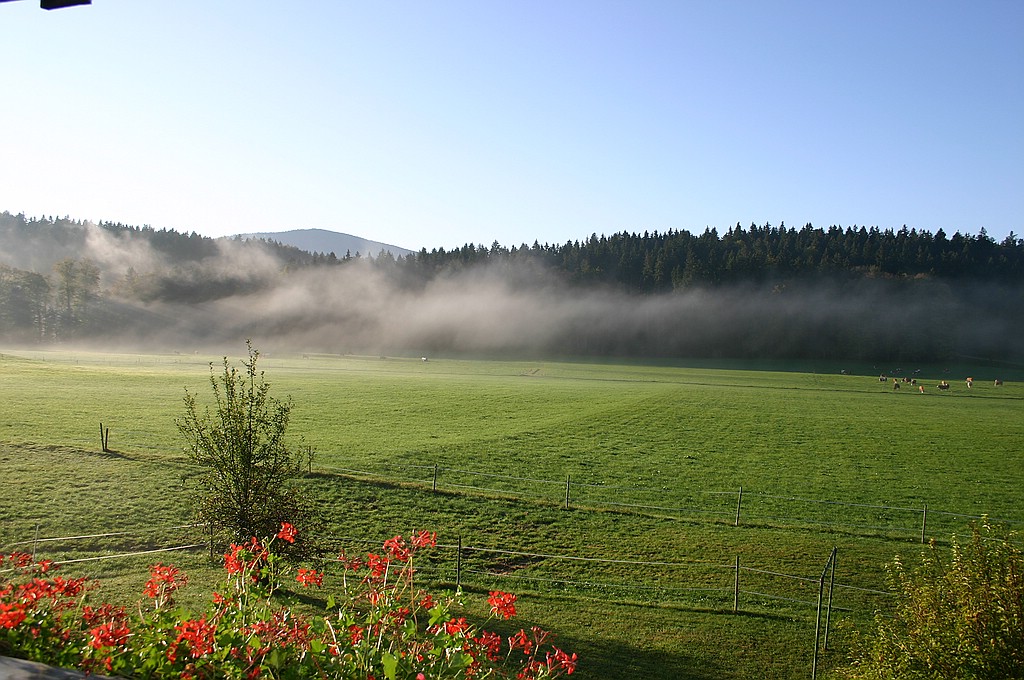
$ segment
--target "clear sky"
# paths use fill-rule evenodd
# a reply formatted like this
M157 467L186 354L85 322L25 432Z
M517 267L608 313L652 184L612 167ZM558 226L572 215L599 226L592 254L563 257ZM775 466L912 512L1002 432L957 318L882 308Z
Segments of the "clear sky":
M44 12L35 0L0 4L0 210L150 226L213 235L323 227L413 249L481 244L562 243L598 233L720 229L736 224L908 227L1004 237L1024 234L1024 2L1017 0L808 0L463 0L93 0L94 5Z

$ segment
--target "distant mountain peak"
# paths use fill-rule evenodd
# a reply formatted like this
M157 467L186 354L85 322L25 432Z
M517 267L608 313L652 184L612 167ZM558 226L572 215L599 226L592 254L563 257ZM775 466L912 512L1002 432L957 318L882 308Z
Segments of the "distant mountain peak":
M410 254L414 251L397 246L343 233L316 228L274 232L266 232L238 234L233 238L248 239L264 239L295 247L311 253L333 253L340 258L347 254L376 257L382 250L389 252L396 258Z

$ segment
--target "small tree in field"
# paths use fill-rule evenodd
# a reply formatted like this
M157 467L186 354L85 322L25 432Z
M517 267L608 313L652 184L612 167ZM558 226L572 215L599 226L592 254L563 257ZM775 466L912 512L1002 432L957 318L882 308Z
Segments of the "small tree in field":
M860 659L846 672L846 677L862 679L1006 680L1024 678L1024 554L1014 542L1016 534L982 523L973 526L969 542L962 543L954 537L948 559L944 560L934 542L916 567L908 567L897 559L890 572L897 599L893 616L878 616L876 629L866 642Z
M248 361L243 360L244 372L239 371L224 357L222 374L216 376L212 362L210 382L216 404L215 413L208 406L201 411L195 396L186 389L184 417L175 422L187 442L186 452L192 462L202 468L196 492L198 520L230 533L233 539L243 541L252 536L271 535L284 521L299 526L310 516L308 506L289 484L301 471L301 456L289 450L284 438L290 417L291 401L283 402L269 396L270 385L257 368L259 352L247 341Z

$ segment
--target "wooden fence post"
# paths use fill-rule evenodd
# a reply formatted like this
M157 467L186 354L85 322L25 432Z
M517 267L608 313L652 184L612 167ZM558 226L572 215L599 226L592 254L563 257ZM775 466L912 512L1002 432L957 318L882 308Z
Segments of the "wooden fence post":
M209 540L209 558L211 562L214 560L214 527L212 521L209 524L209 531L210 535Z
M816 680L817 664L819 651L819 647L821 628L822 603L825 579L826 574L835 557L836 552L836 548L834 547L828 559L819 579L819 590L817 604L817 610L815 630L814 650L812 658L811 679Z
M461 588L462 552L462 538L460 534L458 538L457 557L457 562L456 567L457 571L456 576L457 588Z
M436 492L437 486L438 466L435 462L433 469L432 491Z
M823 640L822 649L828 651L828 642L830 622L832 607L832 600L834 587L837 552L837 547L834 546L832 554L830 577L826 615L825 624L825 628Z
M566 481L565 504L565 509L569 510L570 506L570 475L567 475Z
M740 555L737 553L735 561L734 588L734 605L733 612L738 613L739 594L740 588L739 589L740 581Z
M739 526L740 522L741 508L743 489L740 485L738 494L734 526Z
M104 429L104 427L101 421L99 424L99 431L101 443L101 449L103 453L109 452L108 446L109 438L109 428Z
M927 511L927 503L926 502L923 507L922 516L921 542L922 544L926 542Z

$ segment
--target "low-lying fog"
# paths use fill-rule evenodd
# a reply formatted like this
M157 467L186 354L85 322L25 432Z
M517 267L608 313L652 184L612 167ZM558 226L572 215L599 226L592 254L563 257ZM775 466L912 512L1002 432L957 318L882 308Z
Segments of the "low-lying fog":
M503 263L445 274L425 284L402 284L394 269L365 260L289 271L266 249L228 240L217 241L220 254L186 269L172 267L144 241L115 238L102 229L87 227L86 248L74 256L91 258L102 270L101 289L117 305L104 344L109 347L188 351L236 347L250 336L259 347L275 351L388 354L491 353L582 355L803 357L848 359L877 356L924 360L957 354L987 357L1020 355L1019 343L1024 323L1024 293L990 285L955 285L947 282L864 279L842 283L822 281L690 290L652 296L636 296L606 289L575 287L533 264ZM233 281L241 292L223 297L203 295L201 303L158 294L143 303L129 295L117 296L128 276L183 282ZM28 262L46 273L62 252L43 253L20 244L4 244L2 262L25 269Z

